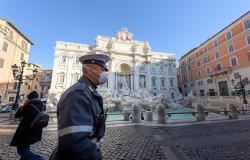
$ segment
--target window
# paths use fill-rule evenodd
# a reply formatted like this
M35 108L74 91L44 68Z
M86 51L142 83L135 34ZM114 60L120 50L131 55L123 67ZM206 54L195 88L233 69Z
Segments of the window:
M79 57L76 57L76 59L75 64L78 65L79 65Z
M160 81L161 79L161 87L165 87L165 78L161 78Z
M66 55L63 55L61 60L61 64L65 64L67 59Z
M163 70L163 62L160 62L160 70ZM143 63L142 66L144 66Z
M227 40L231 39L232 37L232 33L231 32L227 32L226 35Z
M234 46L233 45L229 45L228 48L228 50L230 53L234 51Z
M250 52L249 50L247 54L248 56L248 61L250 61Z
M195 82L191 82L191 87L194 87L195 86Z
M174 98L174 93L171 93L172 98Z
M204 47L203 51L204 49L204 53L207 53L208 50L207 47Z
M200 61L197 61L197 67L201 66L200 65Z
M196 54L196 57L199 57L200 55L198 51Z
M240 74L237 72L235 73L234 74L235 79L240 78Z
M72 75L72 84L78 81L79 77L79 74L75 73L77 74Z
M201 72L202 71L198 70L198 78L201 78Z
M23 48L27 50L28 46L28 44L23 40L22 39L22 44L21 44Z
M220 53L218 52L215 53L215 57L216 59L220 58Z
M214 47L217 47L218 45L218 40L215 40L213 43Z
M184 84L184 88L187 88L187 84Z
M192 64L188 64L188 70L191 70L192 68Z
M0 58L0 68L3 68L4 64L4 59Z
M248 20L244 22L244 26L245 30L249 29L250 27L250 19L248 19Z
M172 65L173 64L169 63L169 71L172 71Z
M151 71L155 71L155 64L153 63L152 62L150 66L151 70Z
M152 87L156 87L156 77L153 77L151 78L152 82L151 80L152 86Z
M246 38L247 44L250 44L250 36L249 34Z
M65 74L59 74L58 76L58 80L57 81L59 85L63 85L63 84L65 80Z
M192 56L188 57L188 61L191 62L192 61L192 57L190 57Z
M198 85L203 85L203 81L198 81Z
M8 43L6 42L4 42L3 45L2 50L6 52L7 52L8 47Z
M17 85L18 87L17 83L18 82L14 82L13 90L17 90Z
M37 86L35 85L34 89L37 89Z
M170 79L170 87L173 87L175 85L173 83L173 79Z
M232 66L236 66L237 64L237 60L234 56L234 58L231 58L231 64Z
M192 80L194 79L193 71L190 75Z
M207 79L207 84L209 84L213 83L213 79Z
M9 97L9 102L14 102L15 101L15 97Z
M11 38L9 39L13 39L13 32L10 28L6 26L5 29L7 33L7 35Z
M206 69L208 75L210 72L210 67L208 67Z
M216 64L216 70L219 70L217 71L221 70L222 66L221 67L221 63L217 63L219 64Z
M21 53L20 60L23 61L24 61L24 55L25 54Z
M209 62L209 58L207 56L206 58L205 56L204 61L205 64Z

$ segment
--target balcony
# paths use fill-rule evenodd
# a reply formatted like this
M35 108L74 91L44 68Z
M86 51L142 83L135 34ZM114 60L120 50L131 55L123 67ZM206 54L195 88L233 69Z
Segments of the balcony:
M17 90L10 90L10 88L7 92L9 93L7 94L16 94L17 92Z
M215 77L224 76L222 75L227 75L227 74L232 72L232 67L227 67L220 69L216 69L213 71L209 73L209 75L211 78Z

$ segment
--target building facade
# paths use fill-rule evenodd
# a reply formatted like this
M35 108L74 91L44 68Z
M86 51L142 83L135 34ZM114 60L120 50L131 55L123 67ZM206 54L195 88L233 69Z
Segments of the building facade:
M28 63L25 68L24 73L25 80L24 81L21 87L21 92L20 92L22 96L21 98L26 99L28 94L32 91L37 91L39 94L41 91L41 84L40 82L42 78L42 66L37 64L32 63ZM36 69L38 71L35 76L35 78L33 72ZM30 80L27 78L25 77L28 77L32 80Z
M40 87L41 87L40 92L40 98L46 98L44 99L48 98L48 95L51 83L52 77L52 70L42 70L41 72Z
M15 64L19 65L20 66L22 61L28 61L28 59L30 52L30 46L34 44L10 22L6 20L0 19L0 101L3 103L13 102L15 99L16 91L17 93L16 86L17 86L14 79L12 74L12 70L11 66Z
M250 12L248 12L242 16L223 29L206 41L199 46L193 49L181 57L179 61L178 74L178 81L179 87L184 96L191 92L198 96L212 96L216 95L225 96L232 96L238 94L231 82L232 79L237 79L234 81L239 82L239 75L243 78L247 77L249 80L250 76ZM246 88L247 94L250 94L250 84Z
M133 35L125 28L122 28L114 37L97 36L94 45L90 45L57 41L55 49L53 70L51 86L49 92L59 99L60 95L69 87L79 79L82 73L81 69L81 65L79 62L79 57L90 52L93 54L98 53L103 53L108 55L111 59L107 64L109 69L108 76L108 82L98 88L99 92L105 97L116 97L120 94L130 96L134 96L142 91L155 95L163 94L168 97L173 98L179 93L177 85L176 72L175 55L170 53L153 52L147 42L142 42L131 39Z

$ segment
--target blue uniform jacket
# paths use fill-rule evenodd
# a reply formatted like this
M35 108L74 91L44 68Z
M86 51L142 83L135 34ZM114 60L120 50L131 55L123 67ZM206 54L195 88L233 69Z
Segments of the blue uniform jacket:
M101 155L100 150L97 150L96 144L91 141L91 136L95 130L94 119L94 115L100 115L103 111L103 101L101 95L97 93L96 88L86 77L82 76L79 81L66 90L62 95L60 99L57 107L58 127L58 145L51 157L52 160L90 160L101 159ZM102 131L105 132L105 130Z

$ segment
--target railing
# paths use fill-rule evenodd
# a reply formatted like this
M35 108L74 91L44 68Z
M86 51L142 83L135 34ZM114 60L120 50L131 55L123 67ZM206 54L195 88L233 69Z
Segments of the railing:
M168 115L167 119L171 117L173 115L182 114L186 114L191 115L197 119L198 120L199 120L198 115L197 117L198 112L166 112L167 117ZM206 111L204 113L207 117L209 112L207 111Z
M170 119L174 115L189 115L196 118L197 121L199 121L198 112L196 111L188 111L186 112L166 112L166 119ZM110 113L106 114L108 115L107 121L124 121L124 117L123 112L119 112L115 113ZM224 111L219 111L215 113L216 112L205 111L202 113L206 116L210 115L208 114L213 114L224 115L230 119L235 119L231 117L233 116L232 115L231 111L226 110ZM244 114L249 113L250 115L250 109L245 109L247 110L241 109L236 110L237 114ZM118 116L116 115L120 116L114 119L109 119L109 116ZM178 119L189 119L185 117L182 118L174 118L175 120ZM144 118L145 116L146 111L142 111ZM131 117L132 115L132 111L128 111ZM156 114L156 112L152 112L155 114ZM157 119L152 119L155 120ZM153 117L155 117L154 115Z
M227 73L232 71L232 67L227 67L217 70L214 71L210 73L209 74L210 77L217 76L221 74L227 74Z

